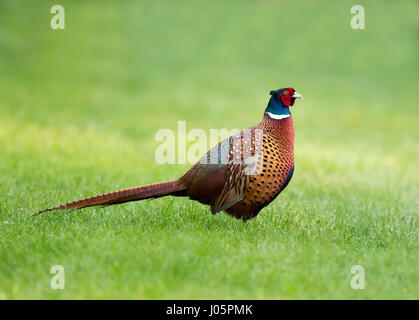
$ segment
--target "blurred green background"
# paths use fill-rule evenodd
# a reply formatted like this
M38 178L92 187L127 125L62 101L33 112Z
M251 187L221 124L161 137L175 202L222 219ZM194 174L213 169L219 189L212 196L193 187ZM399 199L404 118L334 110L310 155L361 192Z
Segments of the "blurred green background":
M419 212L418 3L413 1L72 1L0 1L0 299L180 298L331 299L419 298L418 247L417 217ZM177 120L187 120L187 128L247 128L259 122L269 98L268 91L291 85L305 97L292 108L296 135L294 177L287 189L255 219L245 224L222 214L211 216L207 207L185 199L167 198L99 209L88 209L72 213L54 212L31 220L30 215L44 207L102 192L179 177L190 165L157 165L155 133L162 128L177 129ZM65 30L50 29L51 6L58 3L65 7ZM350 8L356 4L364 5L366 30L352 30ZM350 285L352 265L365 267L365 290L353 290ZM65 290L51 290L52 265L65 266Z

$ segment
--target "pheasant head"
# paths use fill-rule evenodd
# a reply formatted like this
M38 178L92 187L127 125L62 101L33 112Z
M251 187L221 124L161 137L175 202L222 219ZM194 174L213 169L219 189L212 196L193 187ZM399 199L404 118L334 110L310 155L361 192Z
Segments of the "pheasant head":
M271 97L269 101L268 105L265 111L271 118L276 119L281 119L289 117L291 114L289 108L294 105L296 99L303 99L302 95L298 93L292 88L281 88L283 89L274 90L270 92Z

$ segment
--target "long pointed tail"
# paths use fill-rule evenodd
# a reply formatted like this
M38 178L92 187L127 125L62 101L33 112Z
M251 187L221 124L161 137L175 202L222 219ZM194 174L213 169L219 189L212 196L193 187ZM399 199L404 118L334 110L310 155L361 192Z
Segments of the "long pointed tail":
M35 214L36 215L55 210L74 209L78 209L100 205L105 206L139 200L162 197L162 196L173 195L186 189L178 179L164 182L151 184L132 188L130 188L97 195L83 199L70 202L52 207L42 210Z

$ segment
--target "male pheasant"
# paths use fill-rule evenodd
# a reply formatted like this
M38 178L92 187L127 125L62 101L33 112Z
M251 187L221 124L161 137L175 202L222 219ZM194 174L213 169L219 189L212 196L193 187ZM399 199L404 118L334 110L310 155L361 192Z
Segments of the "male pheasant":
M210 206L213 214L224 210L233 217L246 220L256 217L260 211L278 196L281 191L287 186L294 172L294 132L292 118L289 108L294 105L296 98L303 98L292 88L284 88L269 92L271 96L261 123L234 136L227 138L211 149L188 171L179 179L121 190L98 195L48 208L37 213L38 214L54 210L77 209L94 206L105 206L139 200L169 196L187 196L191 199Z

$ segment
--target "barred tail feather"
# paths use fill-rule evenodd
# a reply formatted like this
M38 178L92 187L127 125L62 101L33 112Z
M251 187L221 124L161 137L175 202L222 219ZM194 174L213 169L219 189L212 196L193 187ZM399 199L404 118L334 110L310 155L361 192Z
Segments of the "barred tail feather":
M42 210L35 214L36 215L55 210L74 209L74 210L94 206L105 206L139 200L162 197L169 195L173 195L186 189L178 179L169 181L130 188L97 195L52 207Z

